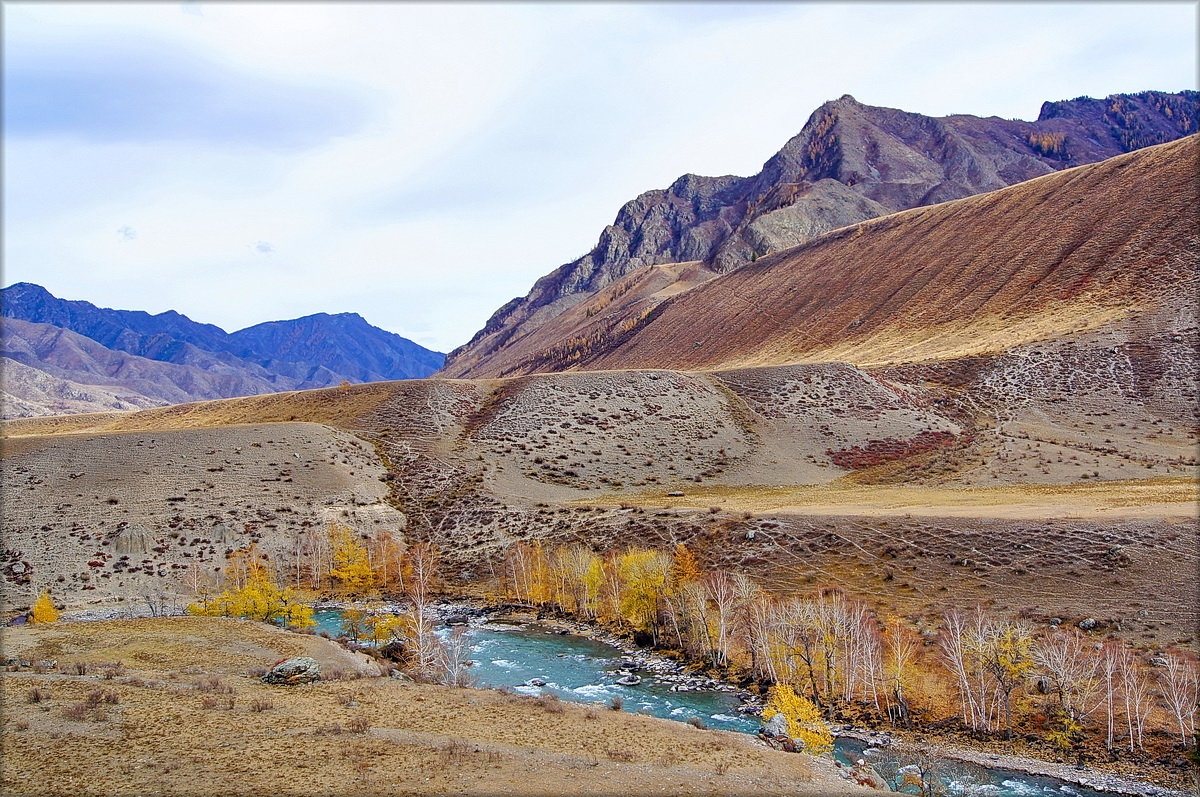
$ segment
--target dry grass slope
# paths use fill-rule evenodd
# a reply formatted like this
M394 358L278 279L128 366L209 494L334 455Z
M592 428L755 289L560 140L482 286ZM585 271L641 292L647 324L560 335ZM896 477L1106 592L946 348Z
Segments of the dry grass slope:
M320 638L291 634L250 621L182 617L7 629L6 655L26 660L57 659L59 666L40 673L25 667L3 678L2 791L11 795L98 793L117 795L172 794L302 795L309 794L792 794L867 793L837 776L831 763L763 748L744 735L696 729L682 723L571 705L552 713L530 697L402 683L386 677L325 681L302 687L268 686L246 676L251 669L268 667L282 657L307 654L317 658L325 672L354 673L365 667L361 659ZM99 688L106 694L99 709L67 715L68 710ZM27 697L32 689L41 690L36 704ZM80 675L75 662L92 665Z
M658 368L701 370L829 360L871 365L993 354L1023 344L1077 334L1165 307L1175 309L1194 300L1198 191L1195 177L1200 137L1192 137L1053 174L993 192L895 214L831 232L804 245L774 255L666 299L636 334L616 340L603 336L574 349L569 360L548 356L547 340L567 340L578 317L607 300L605 292L582 303L571 317L554 319L545 329L520 337L456 375L472 377L569 369Z

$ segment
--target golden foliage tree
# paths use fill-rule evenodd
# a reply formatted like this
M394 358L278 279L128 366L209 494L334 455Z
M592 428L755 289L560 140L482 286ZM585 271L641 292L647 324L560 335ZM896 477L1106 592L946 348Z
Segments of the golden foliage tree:
M671 562L670 557L661 551L633 549L617 558L617 568L622 584L620 610L623 617L636 628L650 630L657 626L659 602L664 593Z
M48 590L46 590L39 597L32 606L30 622L35 623L53 623L59 621L59 612L55 606Z
M377 582L376 575L370 564L366 547L360 543L350 529L335 525L330 528L329 534L332 551L333 566L330 570L330 575L344 592L354 595L360 594L374 586Z
M315 625L312 608L302 602L301 595L291 587L280 588L276 583L268 567L260 561L248 560L246 568L246 578L244 586L226 590L210 600L188 606L187 611L191 614L205 616L235 616L267 622L275 622L298 627L310 627Z
M698 560L689 548L683 543L679 543L675 546L670 573L670 584L672 591L676 591L686 584L700 580L704 574Z
M802 743L808 753L815 755L831 754L833 747L833 735L813 702L802 696L798 695L792 687L781 684L774 684L768 694L768 700L763 712L764 719L768 720L777 714L782 714L787 720L788 736Z

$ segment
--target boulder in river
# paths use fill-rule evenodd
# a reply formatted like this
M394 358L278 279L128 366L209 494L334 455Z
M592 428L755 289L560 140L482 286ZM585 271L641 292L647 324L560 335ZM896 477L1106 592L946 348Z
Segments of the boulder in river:
M261 679L265 683L290 685L310 683L319 679L320 671L318 662L310 657L294 657L276 663Z
M638 686L642 681L641 677L634 674L627 674L616 680L616 684L624 686Z
M463 614L455 614L446 618L445 623L450 626L467 625L469 622L469 618Z

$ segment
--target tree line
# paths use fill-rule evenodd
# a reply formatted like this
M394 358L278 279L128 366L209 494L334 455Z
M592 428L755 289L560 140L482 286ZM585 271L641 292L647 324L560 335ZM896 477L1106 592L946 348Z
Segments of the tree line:
M917 717L956 711L962 725L973 731L1009 736L1019 724L1034 728L1064 753L1080 753L1087 738L1099 738L1108 749L1144 750L1152 728L1173 733L1185 747L1195 738L1200 665L1192 652L1172 649L1150 658L1118 639L1098 641L1074 629L1053 628L1039 633L1023 622L993 617L979 608L946 610L935 635L921 633L902 617L885 615L836 587L820 588L805 596L770 594L745 574L705 569L685 544L668 551L632 547L602 555L581 544L547 549L537 542L514 544L505 555L501 588L506 599L551 608L646 635L657 645L675 648L692 660L794 689L828 716L854 709L906 725Z

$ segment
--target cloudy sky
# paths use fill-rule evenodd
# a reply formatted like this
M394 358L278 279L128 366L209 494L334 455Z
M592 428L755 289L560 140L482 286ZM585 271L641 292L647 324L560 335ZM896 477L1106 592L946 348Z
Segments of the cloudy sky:
M624 201L686 173L752 175L824 101L849 92L863 102L937 115L958 113L1034 119L1043 100L1196 87L1195 4L1181 3L685 3L204 3L4 2L4 282L35 281L58 295L113 307L179 312L229 329L317 312L357 311L373 323L443 351L465 342L500 304L527 291L535 278L589 250Z

